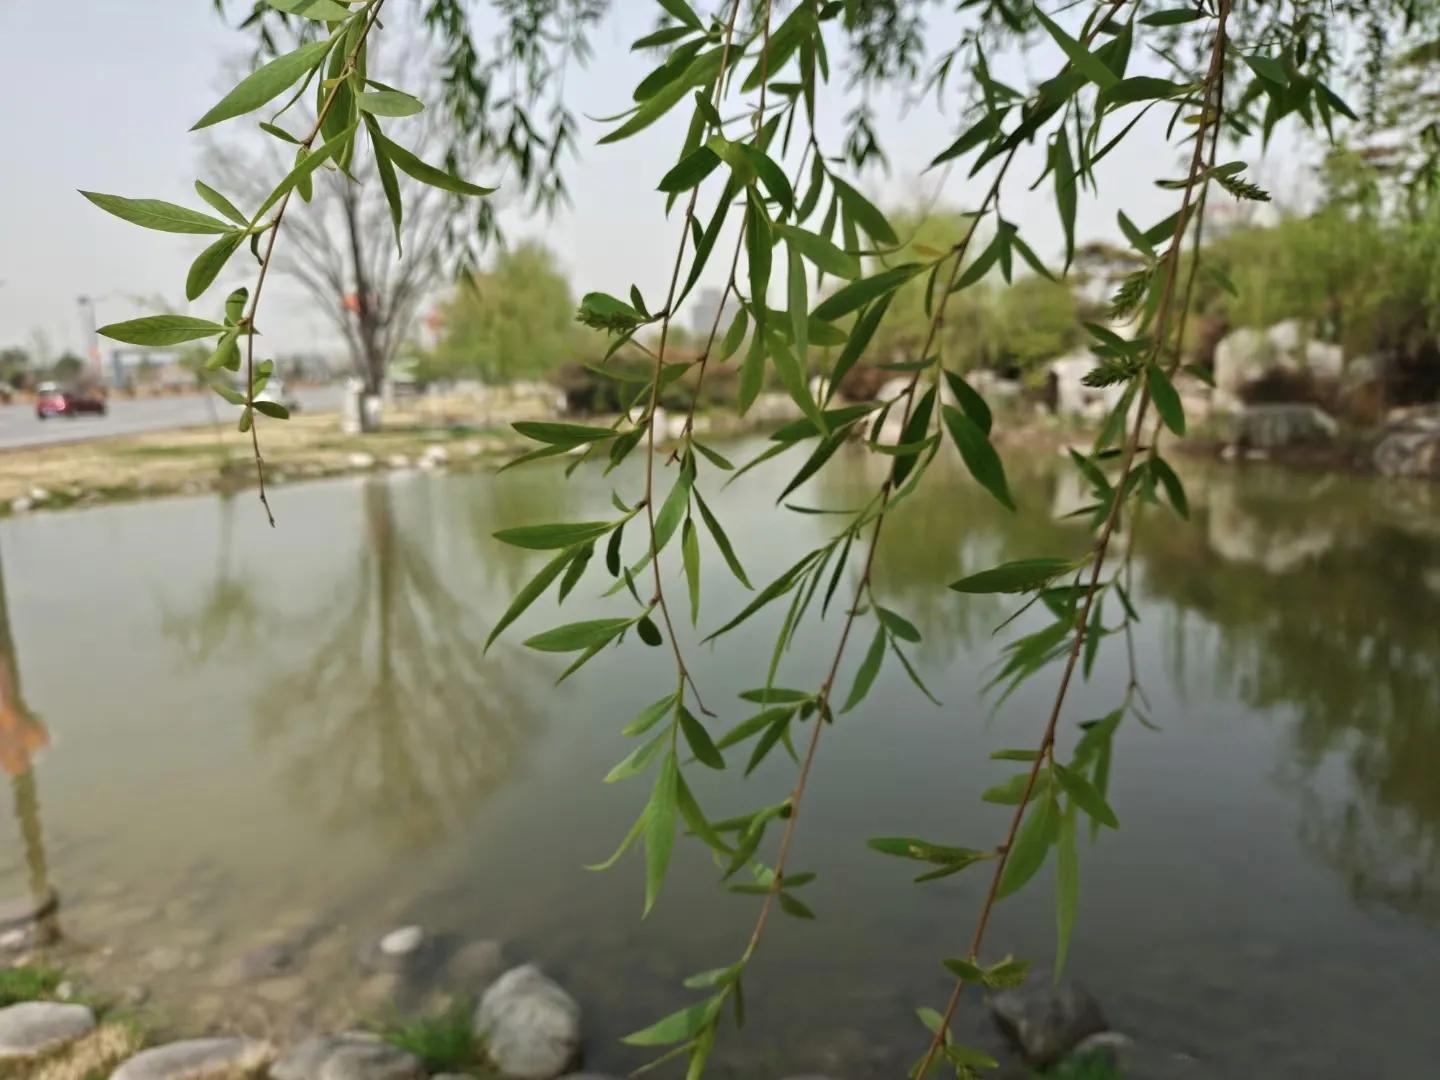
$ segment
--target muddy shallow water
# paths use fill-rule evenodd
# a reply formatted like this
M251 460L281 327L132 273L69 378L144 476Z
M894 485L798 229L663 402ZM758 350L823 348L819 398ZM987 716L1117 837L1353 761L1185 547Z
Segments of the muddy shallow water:
M480 649L494 619L540 559L492 541L496 527L606 515L608 484L543 468L498 476L413 474L282 488L272 532L250 497L181 499L0 522L3 595L1 762L14 795L0 815L0 898L43 878L60 892L64 958L109 988L147 987L150 1010L175 1028L285 1033L430 1006L467 989L450 956L474 939L503 940L508 958L540 960L585 1005L591 1066L620 1072L644 1059L615 1038L679 1004L681 976L729 961L749 932L755 900L722 892L704 855L682 843L658 909L642 924L639 862L598 875L582 868L610 852L646 797L642 786L599 783L627 748L618 728L669 686L665 653L627 645L554 690L560 664L513 644L530 631L613 608L598 559L562 618L547 599L486 657ZM1111 796L1123 828L1081 851L1082 899L1070 970L1096 993L1115 1027L1199 1058L1216 1077L1428 1076L1440 1045L1440 501L1436 489L1250 468L1190 472L1192 525L1152 515L1138 542L1139 660L1159 732L1129 725L1119 740ZM897 1076L923 1045L913 1007L942 1002L948 984L936 957L961 952L984 880L967 874L917 888L904 865L866 850L865 836L940 833L973 847L995 843L1004 811L978 802L978 791L1007 775L988 750L1034 742L1053 674L993 710L981 691L1000 655L1003 604L935 587L1001 556L1079 551L1084 537L1054 519L1078 497L1048 462L1013 466L1022 512L1007 516L950 469L889 528L875 578L881 595L926 634L914 657L943 707L932 707L888 664L868 702L825 736L794 864L821 874L805 891L818 920L775 922L747 988L748 1026L723 1040L715 1074L745 1077L824 1070L849 1080ZM825 516L765 514L781 471L770 467L715 498L753 580L770 579L834 526ZM779 611L714 649L693 647L707 699L726 725L746 715L733 694L761 681ZM1045 958L1054 947L1051 889L1046 876L999 910L993 948ZM737 769L695 781L715 816L785 794L794 768L778 754L744 784ZM1067 711L1066 738L1115 703L1127 678L1120 649L1110 647ZM411 922L428 928L431 950L408 979L372 970L367 951L381 932ZM782 683L816 683L836 634L834 613L785 658ZM798 501L844 507L877 481L859 456ZM745 596L707 549L704 629L737 611ZM978 1042L996 1041L977 1004L960 1021Z

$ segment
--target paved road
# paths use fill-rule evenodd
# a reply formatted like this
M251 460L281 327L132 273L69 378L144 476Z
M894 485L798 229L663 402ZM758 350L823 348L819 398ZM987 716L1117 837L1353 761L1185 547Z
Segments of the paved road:
M212 397L213 410L205 395L196 395L129 400L111 399L106 417L86 415L71 418L37 419L32 404L0 405L0 450L89 440L116 435L136 434L210 423L217 413L224 419L236 411L217 397ZM338 410L341 399L340 387L298 388L293 392L305 412Z

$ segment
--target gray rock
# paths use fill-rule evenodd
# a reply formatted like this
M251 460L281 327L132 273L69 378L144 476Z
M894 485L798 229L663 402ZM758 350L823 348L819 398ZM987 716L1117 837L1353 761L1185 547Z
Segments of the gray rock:
M1327 413L1315 406L1303 404L1247 405L1233 419L1233 439L1237 444L1250 449L1270 450L1310 442L1328 442L1338 433L1338 425Z
M1087 991L1067 981L1054 987L1048 979L1038 976L1025 986L992 994L987 1000L988 1007L1000 1028L1030 1064L1044 1066L1056 1062L1086 1037L1107 1030L1107 1025L1097 1002Z
M473 1029L476 1036L484 1041L492 1062L508 1080L555 1080L577 1061L581 1042L581 1008L573 998L532 964L508 970L484 993L474 1019Z
M309 1038L300 1043L271 1066L269 1074L271 1080L424 1080L425 1072L418 1058L369 1034L352 1032L336 1036Z
M0 1061L38 1055L89 1034L97 1025L91 1009L81 1005L46 1002L25 1002L0 1009Z
M1381 475L1440 478L1440 409L1411 408L1392 410L1387 416L1387 425L1383 436L1373 452L1373 463Z
M1120 1032L1110 1031L1103 1031L1089 1036L1082 1040L1074 1047L1071 1056L1078 1058L1101 1058L1114 1069L1128 1071L1135 1047L1134 1040Z
M120 1066L109 1080L211 1080L259 1070L274 1058L274 1048L267 1042L243 1038L212 1038L191 1040L164 1045L143 1051Z
M504 970L505 962L503 947L500 942L492 940L477 940L468 943L455 951L445 963L445 977L448 984L473 994L480 994L493 983Z

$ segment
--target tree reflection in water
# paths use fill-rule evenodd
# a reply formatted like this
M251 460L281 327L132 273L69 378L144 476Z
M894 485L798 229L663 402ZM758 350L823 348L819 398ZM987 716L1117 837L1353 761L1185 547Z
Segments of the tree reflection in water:
M34 909L46 912L39 925L41 942L48 943L59 940L58 902L52 891L39 809L38 792L34 769L34 755L48 744L48 735L42 723L26 703L22 689L18 657L10 622L3 569L0 564L0 769L9 779L26 864L29 893Z
M1436 492L1334 477L1312 479L1266 470L1217 479L1208 492L1192 484L1195 528L1144 530L1141 545L1147 591L1185 611L1199 614L1220 632L1203 636L1213 653L1206 666L1253 709L1293 711L1294 765L1281 777L1302 799L1301 840L1345 877L1355 898L1440 920L1440 786L1434 769L1440 760L1440 538L1434 504L1408 515L1399 512L1405 499L1418 495L1439 503ZM1324 766L1340 757L1351 780L1342 796L1323 783ZM1190 634L1174 655L1198 645L1202 637Z
M390 482L376 479L363 487L365 540L354 568L343 575L331 601L316 613L328 628L308 665L272 683L259 703L256 722L260 743L279 752L292 788L331 828L377 832L396 845L410 846L434 840L511 772L523 734L533 731L515 670L482 660L482 635L431 563L426 551L396 523Z

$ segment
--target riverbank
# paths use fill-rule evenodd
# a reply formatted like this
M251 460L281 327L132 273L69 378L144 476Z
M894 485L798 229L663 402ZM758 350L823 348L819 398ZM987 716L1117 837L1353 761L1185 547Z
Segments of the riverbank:
M251 438L229 425L208 425L0 452L0 515L88 506L157 496L238 490L256 485L256 471ZM490 466L533 446L510 429L511 421L554 418L547 407L480 412L464 399L422 398L388 410L381 430L361 435L343 432L338 414L302 414L282 423L266 422L260 432L268 485L372 471ZM1237 421L1201 424L1190 437L1174 442L1179 454L1240 464L1259 461L1307 471L1421 476L1440 475L1440 415L1424 409L1393 419L1387 428L1371 432L1331 430L1312 420L1309 406L1268 406L1251 409ZM995 441L1003 455L1063 453L1067 447L1088 445L1094 431L1079 421L1051 415L1012 413L998 417ZM750 433L798 415L784 395L768 395L746 418L711 414L697 420L697 428L721 437Z

